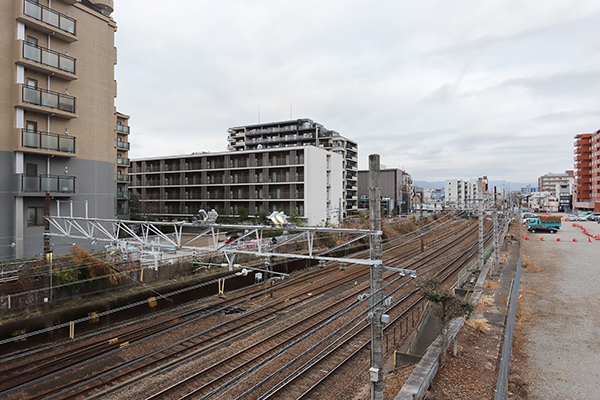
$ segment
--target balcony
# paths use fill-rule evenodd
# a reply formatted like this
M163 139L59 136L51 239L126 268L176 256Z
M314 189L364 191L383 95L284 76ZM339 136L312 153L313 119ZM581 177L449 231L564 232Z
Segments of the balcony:
M124 191L117 191L117 199L128 199L128 192Z
M586 154L581 154L574 157L574 161L578 162L590 162L592 157L590 153L584 153Z
M129 213L129 208L127 207L117 207L117 215L128 215Z
M129 127L124 125L118 124L117 125L117 131L122 133L129 134L130 132L130 131Z
M75 152L75 138L68 136L49 132L31 131L26 129L22 129L21 139L21 146L32 149L56 151L63 153L68 153L69 156L73 156Z
M56 193L75 193L74 186L75 188L75 177L68 176L46 175L32 175L30 176L22 174L18 174L20 175L21 192L36 193L43 193L47 192Z
M53 35L53 37L69 42L77 41L76 32L76 20L66 15L40 4L32 0L24 0L21 14L17 19L24 24L47 34Z
M17 64L22 65L29 69L48 74L70 81L77 79L76 72L76 59L63 54L28 42L22 42L21 51Z
M128 166L129 166L129 159L127 158L118 157L117 160L117 165Z
M21 102L18 106L34 112L39 112L69 119L77 117L75 113L75 97L55 92L49 90L32 87L24 84L20 84L21 94Z
M129 175L125 174L122 174L118 173L117 176L117 182L124 183L129 183Z
M579 185L591 185L591 181L592 182L590 177L579 177L575 179L575 183Z
M130 150L130 144L129 142L117 141L117 148L120 149L126 150Z

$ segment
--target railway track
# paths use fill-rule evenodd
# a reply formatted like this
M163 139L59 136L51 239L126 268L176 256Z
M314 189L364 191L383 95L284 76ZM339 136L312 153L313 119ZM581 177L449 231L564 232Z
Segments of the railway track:
M304 320L288 323L289 327L261 340L241 353L234 353L198 372L197 378L209 383L200 390L197 384L183 383L160 391L148 398L159 398L169 393L187 392L185 399L203 393L208 393L251 368L286 348L286 343L297 340L318 327L328 325L333 329L338 329L329 320L331 316L349 308L363 288L363 283L368 277L368 267L356 265L341 270L339 265L334 263L306 274L300 274L274 287L264 290L258 287L219 299L210 306L180 314L160 324L153 324L133 330L112 343L100 341L91 346L70 349L69 354L54 356L36 363L51 374L35 373L36 368L26 363L0 372L8 378L0 381L0 396L7 395L16 398L83 398L93 393L105 395L110 391L160 371L168 370L187 360L204 357L208 353L240 340L261 329L265 329L283 321L285 316L302 307L307 308L312 303L322 303L327 293L338 288L348 286L355 290L346 290L347 294ZM434 262L444 254L452 253L451 247L458 237L471 237L476 231L474 224L467 221L456 221L441 227L442 233L436 229L398 241L390 241L384 244L384 265L421 270L424 274L440 268ZM215 316L228 307L248 307L251 302L264 303L240 315L226 320L189 337L141 356L125 356L125 352L134 348L136 344L162 337L184 324L191 325ZM123 363L97 371L94 377L82 376L80 371L104 358L117 355L123 359ZM396 274L386 274L386 279L402 284ZM355 313L359 315L368 307L355 307ZM411 257L417 259L411 264L407 262ZM65 381L65 385L56 385L57 381ZM234 371L231 362L238 363ZM227 376L222 370L232 370ZM80 357L91 357L83 362ZM248 361L240 363L241 357ZM18 397L27 392L27 397ZM260 350L261 346L271 350Z

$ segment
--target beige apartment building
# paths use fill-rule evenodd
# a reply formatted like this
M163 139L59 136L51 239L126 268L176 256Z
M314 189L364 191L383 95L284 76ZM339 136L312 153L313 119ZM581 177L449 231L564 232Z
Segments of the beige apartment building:
M1 181L0 204L6 212L0 222L0 259L37 256L43 251L44 213L45 193L51 196L51 214L56 214L59 200L72 201L74 211L82 216L85 202L90 217L109 218L128 214L126 205L128 154L128 116L117 113L114 104L116 93L114 69L117 60L114 39L117 24L110 16L113 10L113 0L3 0L0 9L0 158ZM61 238L53 239L52 250L58 253L67 251L71 243Z
M309 226L338 224L340 213L339 205L343 199L343 171L341 155L313 146L295 146L230 152L204 153L136 159L131 162L130 174L131 178L130 189L140 200L143 217L171 220L193 220L201 209L208 211L214 208L220 216L237 217L242 206L252 217L262 212L282 211L287 215L297 214Z

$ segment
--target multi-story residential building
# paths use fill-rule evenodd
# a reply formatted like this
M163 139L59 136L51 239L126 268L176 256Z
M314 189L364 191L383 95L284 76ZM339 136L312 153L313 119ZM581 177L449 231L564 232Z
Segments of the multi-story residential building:
M599 174L598 167L598 154L599 132L592 134L581 134L575 135L575 156L574 160L575 172L574 209L585 210L593 210L600 213L600 196L598 196L598 178ZM595 183L596 191L592 190ZM594 153L594 160L592 155Z
M117 156L117 118L114 102L116 95L116 83L114 79L114 67L116 63L116 50L114 46L115 22L110 16L113 0L4 0L0 12L0 91L2 95L0 102L0 177L4 184L0 199L5 217L0 220L0 258L17 258L39 255L43 247L45 193L52 197L50 212L55 215L58 200L73 200L76 205L88 202L89 217L115 218L117 206ZM53 250L58 253L67 250L71 243L57 241Z
M327 130L324 126L309 119L299 119L295 120L265 123L228 128L228 149L234 151L268 148L310 145L320 147L338 154L342 155L344 172L343 180L344 184L344 197L342 205L347 214L356 214L358 206L358 147L356 142L340 135L337 131Z
M202 153L132 160L130 170L130 191L139 198L144 217L179 220L192 220L200 209L217 211L219 215L230 217L238 216L240 208L244 208L250 216L256 216L261 212L283 211L287 215L298 214L307 225L338 224L340 211L339 206L343 197L343 179L342 156L314 146L296 146L217 153Z
M543 175L538 178L538 192L548 192L554 195L558 195L558 185L562 184L573 185L575 180L574 174L574 170L568 170L564 173L550 173Z
M130 149L129 136L130 131L129 122L130 116L117 112L116 138L117 160L116 183L117 181L117 209L116 214L119 219L129 219L130 215L128 202L129 192L129 179L128 172L130 163L128 154Z
M573 208L573 194L574 182L561 182L556 185L557 189L556 190L556 196L559 202L559 211L564 212L570 212Z
M473 208L477 207L477 201L485 195L487 187L487 177L482 177L482 190L483 192L480 196L478 178L474 178L469 181L456 179L451 179L445 180L444 189L444 195L445 193L444 201L445 205L460 208Z
M600 212L600 129L591 135L591 151L591 165L592 169L591 173L591 181L592 187L591 196L593 200L594 204L594 212Z
M380 176L381 194L382 198L387 199L387 207L395 211L387 210L388 214L395 213L399 215L405 215L409 213L411 209L411 195L413 188L413 180L411 175L400 169L390 169L383 167L380 170ZM358 209L363 210L368 209L368 184L369 170L362 170L358 172L358 188L359 204Z

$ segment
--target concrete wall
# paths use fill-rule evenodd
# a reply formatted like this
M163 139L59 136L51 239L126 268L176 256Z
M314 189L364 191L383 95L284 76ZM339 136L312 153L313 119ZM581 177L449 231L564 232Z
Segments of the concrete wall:
M305 186L305 201L307 213L306 217L309 226L324 225L328 222L335 225L338 223L338 214L337 209L341 199L343 204L344 195L343 188L344 181L343 176L343 169L342 165L343 159L339 154L324 151L312 146L305 146L305 178L307 183ZM329 188L327 182L327 176L329 176Z

